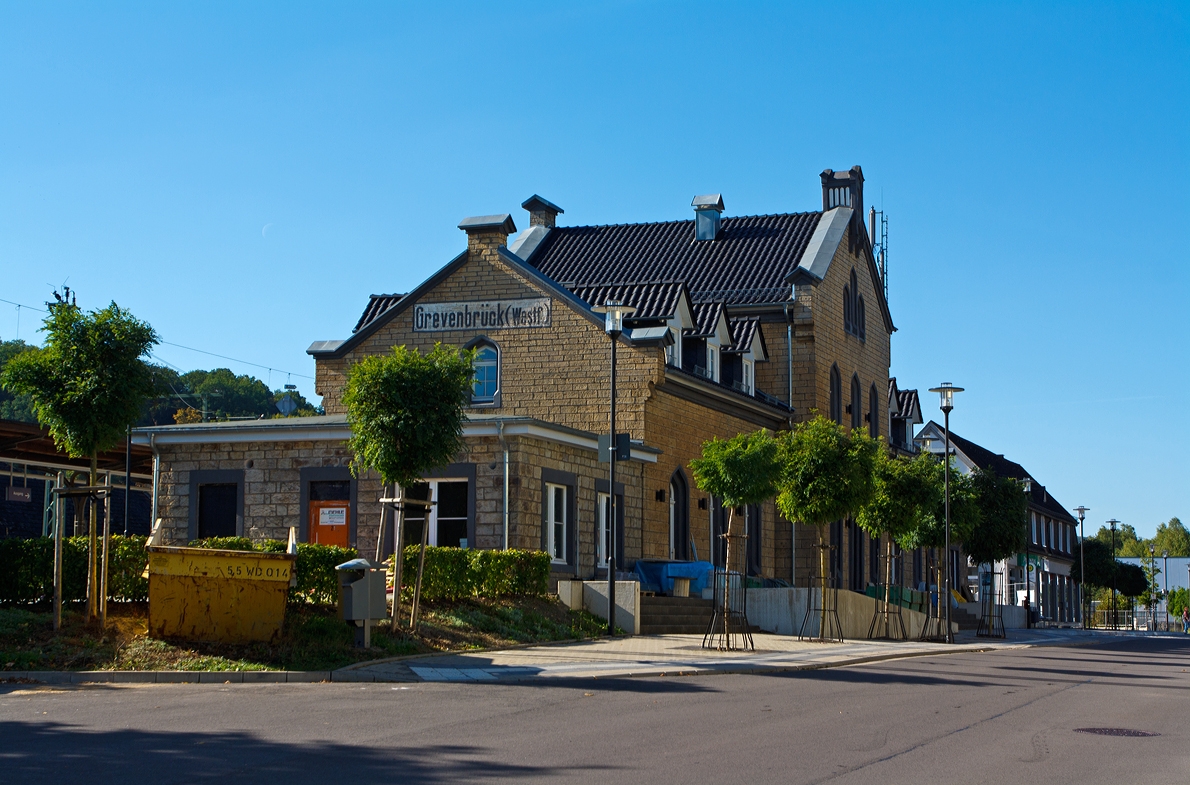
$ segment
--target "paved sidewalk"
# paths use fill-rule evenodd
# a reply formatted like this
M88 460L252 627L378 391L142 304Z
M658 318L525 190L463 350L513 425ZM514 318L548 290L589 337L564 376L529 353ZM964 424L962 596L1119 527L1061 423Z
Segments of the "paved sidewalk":
M799 642L796 637L760 633L753 635L756 651L720 651L702 648L702 635L638 636L521 648L490 652L458 653L363 663L333 672L333 680L388 681L509 682L547 678L582 678L692 675L710 673L754 673L834 667L901 657L989 650L1048 644L1088 644L1108 640L1107 636L1094 632L1055 630L1012 631L1007 639L986 639L963 633L954 645L908 641L850 641L840 644Z

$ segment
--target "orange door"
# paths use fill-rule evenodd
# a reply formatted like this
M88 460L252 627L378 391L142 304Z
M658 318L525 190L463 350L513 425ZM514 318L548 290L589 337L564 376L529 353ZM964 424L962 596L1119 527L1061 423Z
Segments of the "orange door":
M309 503L308 538L309 543L315 543L348 547L349 535L350 503L344 500L326 501L313 501Z

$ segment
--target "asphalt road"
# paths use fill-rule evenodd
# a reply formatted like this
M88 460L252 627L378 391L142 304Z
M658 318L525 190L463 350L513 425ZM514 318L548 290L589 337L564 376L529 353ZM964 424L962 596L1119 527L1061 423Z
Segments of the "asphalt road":
M1190 783L1190 638L1117 639L1108 645L1078 648L1050 647L896 660L870 665L779 675L723 675L677 678L532 682L513 684L346 684L89 686L61 688L0 685L0 783L292 783L546 781L664 783L1047 783ZM1122 728L1160 734L1154 737L1104 736L1075 731L1087 727Z

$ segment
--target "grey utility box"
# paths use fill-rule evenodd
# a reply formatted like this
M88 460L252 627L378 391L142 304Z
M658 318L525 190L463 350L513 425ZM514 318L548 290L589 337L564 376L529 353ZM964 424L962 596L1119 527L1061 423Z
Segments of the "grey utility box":
M359 558L336 566L339 579L339 617L356 627L356 645L366 647L370 645L371 628L377 621L387 618L386 571L383 565Z

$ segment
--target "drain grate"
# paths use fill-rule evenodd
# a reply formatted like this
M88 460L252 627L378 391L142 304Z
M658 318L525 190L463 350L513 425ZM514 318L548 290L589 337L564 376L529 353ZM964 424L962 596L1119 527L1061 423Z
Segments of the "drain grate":
M1162 735L1158 733L1125 728L1076 728L1075 732L1109 736L1124 737L1153 737Z

